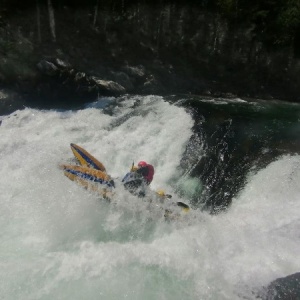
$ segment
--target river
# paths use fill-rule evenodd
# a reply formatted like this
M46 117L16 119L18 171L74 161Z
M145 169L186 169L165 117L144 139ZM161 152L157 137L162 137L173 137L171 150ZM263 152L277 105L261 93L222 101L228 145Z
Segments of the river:
M190 96L134 96L103 98L78 108L58 109L26 108L1 117L0 164L1 237L0 250L0 299L10 300L27 299L74 299L255 299L271 281L300 271L299 215L300 205L300 105L275 101L231 99L208 99ZM70 142L82 146L102 162L113 178L121 178L130 168L133 161L146 160L155 166L155 175L151 186L152 190L163 189L177 200L189 204L192 209L177 220L167 222L157 211L151 211L147 202L125 193L122 187L117 187L117 195L111 204L67 179L58 167L60 163L73 162Z

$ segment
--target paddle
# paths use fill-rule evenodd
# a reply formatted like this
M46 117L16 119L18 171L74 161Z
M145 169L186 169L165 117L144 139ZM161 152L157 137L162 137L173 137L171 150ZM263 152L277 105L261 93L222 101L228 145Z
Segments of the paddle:
M182 202L177 202L177 204L178 206L183 208L183 209L188 211L190 208L188 205Z
M165 198L169 199L172 198L172 195L168 194L165 194L164 190L157 190L156 192L158 196L162 197L163 199ZM177 206L181 207L183 210L187 211L191 208L188 205L182 202L176 202Z

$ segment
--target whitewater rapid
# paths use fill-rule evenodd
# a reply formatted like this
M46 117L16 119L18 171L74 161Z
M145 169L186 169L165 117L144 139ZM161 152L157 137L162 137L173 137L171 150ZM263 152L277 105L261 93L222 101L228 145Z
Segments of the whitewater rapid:
M192 212L181 221L168 223L161 218L153 218L146 204L135 198L127 195L119 195L115 203L111 205L67 179L58 167L60 163L71 162L72 156L69 144L75 143L83 147L101 161L114 178L120 178L128 171L133 161L146 160L155 166L155 177L152 184L152 189L162 188L173 195L172 184L179 169L180 161L192 133L193 119L185 109L165 102L161 97L152 96L142 97L137 96L124 99L108 99L105 110L99 108L98 102L76 111L35 110L27 108L1 118L0 163L0 206L1 241L0 246L0 294L4 300L33 299L250 299L255 299L255 293L272 280L300 271L300 251L299 236L300 156L284 156L256 173L249 174L247 184L235 199L227 212L212 216L198 209ZM189 204L189 199L178 199Z

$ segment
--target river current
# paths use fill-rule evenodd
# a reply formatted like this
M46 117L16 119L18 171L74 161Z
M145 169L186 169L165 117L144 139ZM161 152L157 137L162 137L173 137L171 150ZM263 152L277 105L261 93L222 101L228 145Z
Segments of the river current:
M4 300L89 299L257 299L272 280L298 272L300 268L300 214L300 105L283 102L233 99L205 99L198 97L125 96L120 98L104 98L76 109L56 109L26 108L0 118L0 178L0 239L0 296ZM59 168L59 164L73 161L70 143L79 144L102 162L111 176L118 180L129 170L133 162L145 159L155 166L155 175L151 186L152 190L163 189L173 196L172 200L187 203L192 209L177 220L166 222L158 207L150 209L148 203L129 194L119 185L114 203L108 203L94 193L85 190L66 178Z

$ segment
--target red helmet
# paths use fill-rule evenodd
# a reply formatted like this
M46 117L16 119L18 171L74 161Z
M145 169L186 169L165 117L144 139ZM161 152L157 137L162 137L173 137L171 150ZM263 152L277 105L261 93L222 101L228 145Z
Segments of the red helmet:
M141 161L138 163L138 167L144 167L148 165L145 161Z

